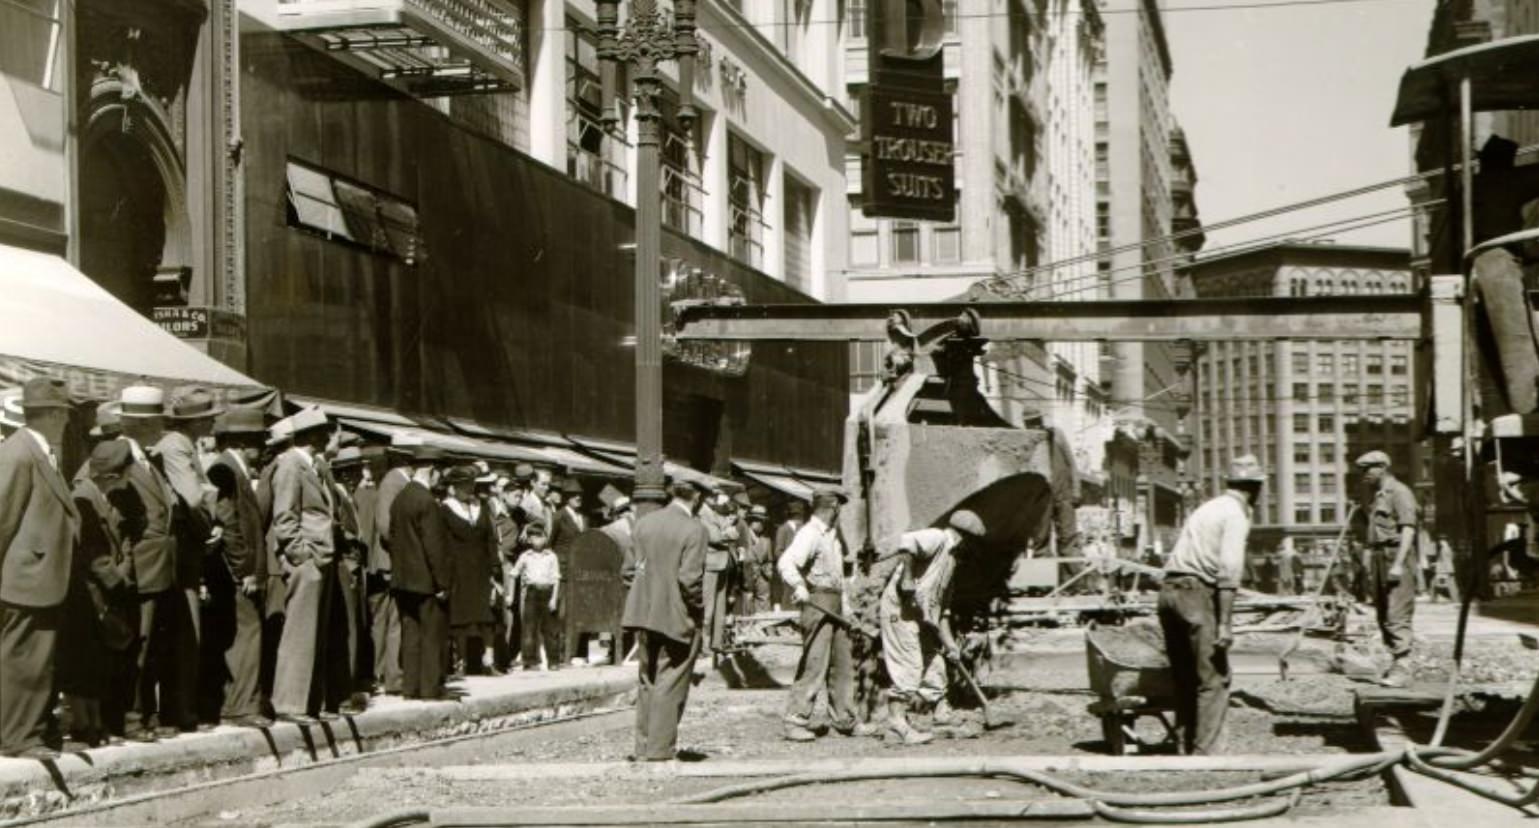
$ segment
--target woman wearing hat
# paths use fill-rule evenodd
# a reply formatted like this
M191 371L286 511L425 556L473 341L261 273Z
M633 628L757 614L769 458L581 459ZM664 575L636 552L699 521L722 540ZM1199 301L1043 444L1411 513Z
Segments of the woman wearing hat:
M447 555L452 573L448 607L451 641L458 664L457 673L474 675L484 673L483 663L486 647L492 640L494 620L490 600L498 564L497 538L490 511L474 493L479 472L473 465L459 465L450 469L443 477L449 493L443 500L444 522L447 529Z

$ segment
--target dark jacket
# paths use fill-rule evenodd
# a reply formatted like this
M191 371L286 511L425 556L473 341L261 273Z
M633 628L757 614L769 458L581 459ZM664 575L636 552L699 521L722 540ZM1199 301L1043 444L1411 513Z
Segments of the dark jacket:
M231 574L237 581L248 576L257 578L261 586L267 575L267 556L265 530L260 506L251 479L228 451L222 451L209 469L207 476L216 489L215 516L222 528L221 554Z
M708 542L706 528L675 504L671 503L640 518L633 531L633 542L622 564L622 577L629 587L622 623L626 629L642 629L687 643L696 634L703 611L703 583Z
M395 500L411 479L404 467L397 467L390 470L384 475L378 487L374 512L374 527L367 568L372 573L389 573L392 568L392 560L390 550L392 523L392 507Z
M568 508L564 507L554 512L551 521L552 526L549 545L563 565L569 560L571 549L577 538L586 528L578 524L577 520L573 518Z
M138 591L142 594L159 593L177 586L177 542L175 524L179 502L168 481L153 467L135 461L127 466L125 473L129 485L108 495L109 499L126 524L123 534L131 546L134 573Z
M73 567L70 606L61 629L69 646L62 649L58 657L61 672L71 672L87 681L99 675L101 648L121 651L131 644L137 633L137 600L131 579L131 559L126 555L127 540L121 533L123 521L106 496L89 477L76 479L74 498L81 520L81 530Z
M449 623L454 626L491 624L494 620L490 598L491 584L498 568L498 550L495 530L488 505L481 504L477 521L472 523L459 516L446 503L442 506L448 542L447 555L452 573L452 586L449 603Z
M451 585L452 576L447 548L448 538L441 505L421 483L412 480L394 499L390 508L390 548L392 571L392 587L395 591L426 595L446 591Z
M79 531L79 517L66 480L50 463L47 455L32 433L22 428L0 443L0 601L19 606L40 608L57 606L64 601L69 584L74 543Z

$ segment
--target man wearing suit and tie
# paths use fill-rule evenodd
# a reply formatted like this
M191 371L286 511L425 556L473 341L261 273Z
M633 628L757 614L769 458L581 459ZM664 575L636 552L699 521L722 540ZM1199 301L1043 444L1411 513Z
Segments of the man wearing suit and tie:
M24 425L0 443L0 557L0 677L0 755L51 760L58 754L43 744L47 717L52 706L59 609L67 594L74 546L79 530L79 517L67 482L60 472L57 451L69 420L70 405L65 385L57 380L35 379L25 385L21 399Z
M269 723L262 717L260 676L263 611L263 592L267 579L267 559L265 530L252 469L267 436L262 410L251 407L235 407L217 416L213 427L218 450L207 476L216 490L215 517L222 531L216 551L228 580L213 598L227 626L223 650L224 669L221 718L233 724L261 726Z
M422 443L418 438L395 437L387 454L391 467L382 478L378 486L375 504L373 537L366 566L367 595L374 660L374 680L385 694L399 694L402 688L401 647L402 631L400 612L391 591L393 572L391 549L391 514L394 501L410 481L411 473L408 451Z
M633 543L623 560L622 577L629 588L621 626L637 634L639 687L636 708L635 760L640 761L663 761L675 759L678 723L686 704L694 663L699 653L704 598L703 587L708 540L706 528L693 516L702 493L690 482L675 481L670 487L670 503L639 518L634 526Z
M439 502L431 492L438 479L437 464L444 460L443 452L435 446L417 445L411 449L414 464L411 479L391 503L390 538L393 595L399 609L402 628L400 655L403 678L402 695L407 698L444 699L444 683L449 632L447 600L452 576L448 554L448 531Z
M350 670L347 662L346 619L336 566L334 493L323 480L319 464L334 430L326 415L317 408L307 408L288 418L294 443L278 457L272 480L272 531L286 577L285 618L275 666L272 706L278 717L302 723L333 718L349 693Z
M182 511L174 489L146 448L157 445L164 433L164 394L154 386L129 386L120 393L120 437L129 445L134 461L127 469L129 488L113 503L125 521L125 542L131 545L135 583L139 597L139 649L135 662L135 701L128 716L127 736L141 740L174 736L178 729L193 730L197 727L195 683L189 681L195 675L198 657L197 636L198 595L196 575L200 576L202 549L186 550L185 557L198 563L194 567L179 559L178 537Z

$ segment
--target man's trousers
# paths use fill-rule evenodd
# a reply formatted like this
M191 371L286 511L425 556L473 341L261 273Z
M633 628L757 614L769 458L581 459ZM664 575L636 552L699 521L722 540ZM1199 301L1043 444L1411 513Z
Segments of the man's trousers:
M687 643L647 630L636 630L639 687L636 704L635 757L640 761L673 759L676 755L678 726L687 702L695 661L700 651L701 639L698 631Z
M34 608L0 604L0 755L17 753L44 745L47 718L54 698L54 669L60 617L59 608Z
M1221 751L1225 716L1227 711L1230 675L1227 653L1217 648L1217 589L1192 576L1171 573L1163 580L1158 601L1158 616L1162 627L1176 691L1176 718L1182 753L1189 755L1211 755Z
M1372 596L1383 641L1386 648L1393 657L1400 658L1410 654L1413 640L1412 630L1416 593L1414 552L1408 554L1406 564L1398 584L1390 585L1388 575L1398 551L1398 543L1371 549L1370 556Z
M800 624L803 632L803 649L794 683L791 689L785 717L788 722L805 727L809 724L820 691L826 690L831 725L840 730L849 730L856 724L853 690L853 662L849 632L812 606L802 606ZM841 594L837 592L816 590L811 593L809 602L836 613L842 610Z
M314 715L322 710L336 711L350 691L350 670L346 637L347 625L336 565L331 563L320 565L307 561L294 569L288 578L284 626L278 651L271 705L279 715Z
M402 685L401 648L402 627L400 615L395 596L389 591L388 586L378 586L367 596L373 653L374 679L386 693L400 693Z
M174 587L164 591L140 596L139 627L139 648L135 662L134 687L135 696L130 715L138 717L138 726L150 727L158 713L160 726L188 730L196 728L200 657L200 602L196 591Z
M445 602L432 595L396 591L394 595L399 609L402 630L400 656L403 679L402 694L408 698L437 698L443 694L448 648L448 626Z

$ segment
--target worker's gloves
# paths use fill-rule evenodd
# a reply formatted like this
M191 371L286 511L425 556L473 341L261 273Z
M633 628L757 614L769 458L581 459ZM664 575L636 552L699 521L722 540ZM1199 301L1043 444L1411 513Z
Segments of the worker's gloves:
M805 585L798 585L794 590L792 599L793 603L798 604L807 603L810 599L810 593Z

